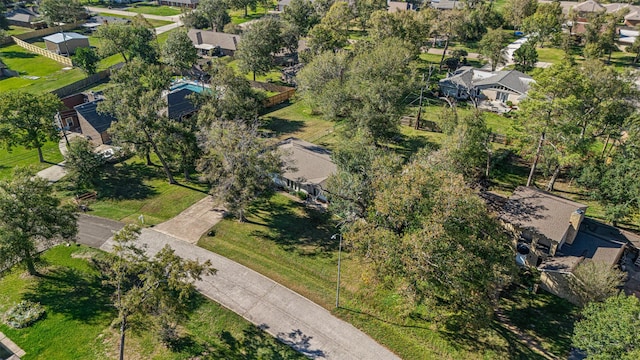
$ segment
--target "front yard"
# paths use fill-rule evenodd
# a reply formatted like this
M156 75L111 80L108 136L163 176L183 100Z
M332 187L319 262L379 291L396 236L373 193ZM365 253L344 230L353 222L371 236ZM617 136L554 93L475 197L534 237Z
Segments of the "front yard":
M13 170L17 167L24 167L31 166L36 172L51 166L53 164L61 162L63 158L59 150L57 141L50 141L45 144L42 150L45 163L40 163L38 158L37 149L32 149L28 150L20 146L13 148L11 152L7 151L5 147L0 147L0 180L8 179L12 176Z
M119 336L114 321L116 314L110 299L113 290L102 283L103 276L91 263L92 258L101 256L102 252L82 246L73 245L68 247L61 245L44 252L40 269L41 276L29 276L22 266L16 266L0 278L0 315L20 300L27 299L42 304L46 310L45 318L26 328L13 329L0 322L0 330L26 352L22 360L41 359L110 359L117 358ZM303 359L303 357L237 315L198 294L192 302L192 308L186 320L181 323L179 340L171 350L157 340L156 331L147 323L137 322L127 334L125 358L130 359L155 359L172 360L196 358L206 352L213 358L239 359L248 358L291 359Z

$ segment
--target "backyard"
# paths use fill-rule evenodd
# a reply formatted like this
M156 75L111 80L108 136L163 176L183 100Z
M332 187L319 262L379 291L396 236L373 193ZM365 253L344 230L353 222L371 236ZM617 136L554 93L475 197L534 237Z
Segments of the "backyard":
M28 328L13 329L0 322L0 330L27 353L22 359L111 359L117 357L118 336L117 329L113 324L116 314L110 300L113 289L103 284L103 276L92 264L92 259L104 256L100 251L81 246L56 246L45 252L40 263L41 276L29 276L22 266L16 266L0 278L0 315L11 306L23 299L41 303L46 309L46 316ZM279 342L239 316L197 294L192 301L187 319L181 322L179 329L180 335L171 350L158 341L155 331L150 331L150 323L137 321L127 335L126 359L185 359L200 356L204 351L215 358L239 359L243 358L302 359L302 356Z
M4 147L0 147L0 180L4 180L10 178L14 169L17 167L33 167L33 170L37 172L54 164L61 162L63 158L59 150L57 141L49 141L42 147L43 156L46 162L41 164L38 159L38 154L36 149L26 149L20 146L16 147L9 151Z

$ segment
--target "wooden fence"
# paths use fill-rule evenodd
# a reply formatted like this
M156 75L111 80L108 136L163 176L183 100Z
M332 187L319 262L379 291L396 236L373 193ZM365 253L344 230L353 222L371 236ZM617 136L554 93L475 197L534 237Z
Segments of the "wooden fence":
M70 58L59 55L47 50L34 45L28 43L15 37L12 37L14 42L19 46L29 51L46 57L63 64L67 66L73 66Z
M85 21L81 22L52 27L36 30L29 32L16 35L14 37L22 40L26 40L45 36L56 33L62 31L67 31L75 29ZM14 42L13 37L9 37L0 42L0 45L5 45Z
M107 69L103 70L84 79L79 80L73 83L57 89L50 92L61 98L77 93L78 91L103 80L111 75L111 71L121 68L125 63L119 63L114 65Z
M259 89L270 92L277 92L278 94L271 96L267 98L263 101L263 107L268 108L280 104L292 98L295 94L295 88L269 83L260 82L254 81L250 81L251 87Z

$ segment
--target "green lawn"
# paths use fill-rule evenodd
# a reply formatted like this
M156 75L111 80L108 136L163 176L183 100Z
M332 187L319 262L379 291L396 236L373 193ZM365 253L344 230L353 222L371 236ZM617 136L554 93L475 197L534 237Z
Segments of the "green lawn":
M58 142L51 141L46 143L43 148L43 156L47 163L40 163L36 149L28 150L20 146L13 148L11 152L8 152L5 147L0 148L0 180L10 178L15 167L24 167L33 166L34 171L39 171L48 167L55 163L61 162L63 159L58 147Z
M7 35L12 36L13 36L34 31L34 30L29 28L17 26L10 26L9 30L6 31Z
M263 116L264 129L271 132L279 139L284 139L290 137L295 137L324 146L329 146L335 143L335 136L334 131L336 123L323 119L321 115L312 114L311 110L304 101L298 100L287 106L282 107L277 110L268 113Z
M397 292L378 283L372 275L372 271L347 249L342 254L342 267L340 309L334 311L336 282L337 242L330 237L336 230L327 220L328 215L311 210L281 194L277 194L268 201L258 203L250 209L247 222L242 223L229 219L223 220L213 228L215 237L202 237L198 245L241 263L290 288L333 312L338 316L355 325L405 359L539 359L538 355L514 339L512 334L496 324L486 331L464 335L459 332L449 332L435 321L438 313L433 309L426 307L413 308Z
M50 91L72 83L86 76L80 69L76 68L69 70L62 70L64 65L45 57L30 52L16 45L11 45L0 48L0 57L5 64L12 70L20 72L21 77L13 77L0 80L0 92L15 89L35 93ZM28 79L23 77L25 76L35 76L40 77L37 79Z
M565 56L565 52L562 49L546 47L544 48L537 48L538 57L538 61L542 62L546 62L554 64L562 62Z
M127 11L144 14L163 16L173 16L178 15L182 13L181 9L177 7L164 6L160 6L149 4L144 5L135 5L127 8Z
M185 209L206 196L207 188L202 185L184 182L178 175L175 179L184 185L170 185L159 165L148 166L135 158L126 162L105 168L103 175L95 189L98 197L96 201L90 204L90 214L130 223L137 222L140 215L144 215L145 225L152 225L160 223L175 216ZM62 197L70 199L73 194L72 186L67 182L63 182L58 185ZM157 165L160 161L154 160Z
M99 251L80 246L69 246L58 246L44 253L40 271L44 276L35 277L27 275L21 266L17 266L0 278L0 315L10 307L24 298L41 303L47 310L46 317L30 327L22 329L13 329L0 322L0 330L25 351L24 360L39 359L117 359L118 333L111 325L116 313L110 303L111 290L103 285L101 274L91 265L90 258L102 255ZM304 357L277 341L234 313L198 295L193 302L189 318L179 326L181 337L172 350L159 343L153 331L145 324L136 324L127 335L126 359L196 359L205 351L213 358L240 359L244 358L285 359L303 359Z
M258 19L264 16L267 12L267 11L272 9L273 7L266 9L261 5L258 5L255 10L249 8L246 18L244 15L244 10L240 9L241 10L233 10L229 12L231 19L232 24L239 24L253 20Z

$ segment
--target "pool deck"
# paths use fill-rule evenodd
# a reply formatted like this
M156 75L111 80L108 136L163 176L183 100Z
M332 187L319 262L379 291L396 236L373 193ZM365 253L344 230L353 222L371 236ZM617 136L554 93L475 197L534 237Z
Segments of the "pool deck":
M14 354L6 360L21 360L19 359L27 353L19 347L12 341L8 338L1 332L0 333L0 345L4 347L12 353Z

